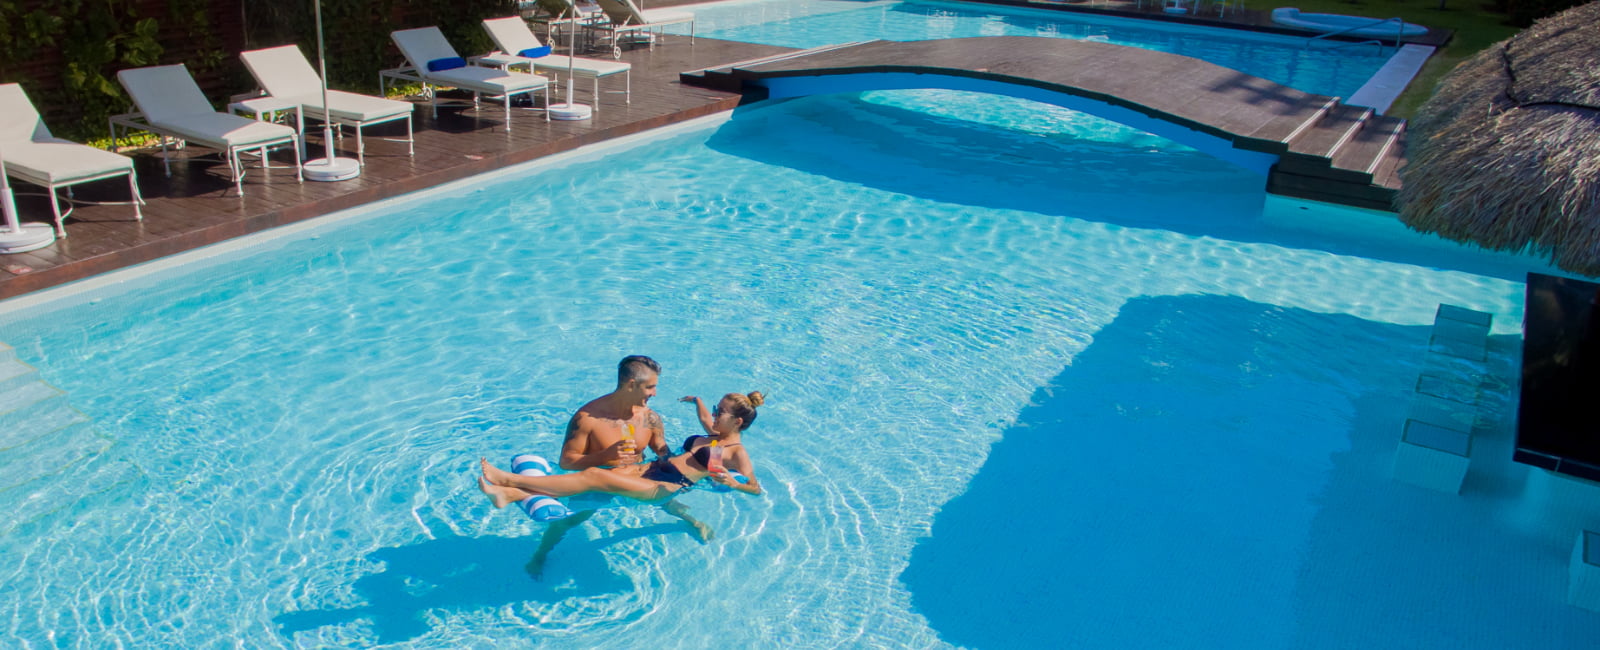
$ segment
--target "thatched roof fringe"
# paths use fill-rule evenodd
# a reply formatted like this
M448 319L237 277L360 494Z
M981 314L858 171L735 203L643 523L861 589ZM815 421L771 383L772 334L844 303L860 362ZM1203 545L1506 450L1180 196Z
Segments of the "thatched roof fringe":
M1565 270L1600 276L1600 28L1600 2L1592 2L1549 18L1461 64L1442 80L1436 93L1408 125L1408 164L1400 170L1403 182L1398 200L1401 219L1414 229L1499 250L1547 254Z

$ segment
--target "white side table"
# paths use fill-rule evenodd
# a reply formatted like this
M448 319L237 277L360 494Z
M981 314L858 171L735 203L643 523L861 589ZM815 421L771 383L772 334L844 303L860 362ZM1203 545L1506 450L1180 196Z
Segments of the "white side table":
M302 147L302 153L305 153L306 142L301 104L270 96L263 96L229 103L229 111L238 115L253 115L257 121L276 121L276 114L286 112L293 112L295 116L295 129ZM264 162L266 158L266 148L259 150L259 155Z

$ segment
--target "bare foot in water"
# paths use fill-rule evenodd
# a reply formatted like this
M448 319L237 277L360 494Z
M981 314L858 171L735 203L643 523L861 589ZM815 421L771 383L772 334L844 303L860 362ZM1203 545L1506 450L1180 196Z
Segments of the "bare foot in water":
M688 522L695 532L695 535L702 544L708 543L714 536L714 531L706 522L696 521L692 522Z
M496 486L511 486L510 477L515 475L497 468L487 462L486 458L480 458L480 464L483 478L489 483Z
M502 508L521 499L524 495L520 490L496 485L488 482L482 475L477 478L480 491L488 495L495 508Z

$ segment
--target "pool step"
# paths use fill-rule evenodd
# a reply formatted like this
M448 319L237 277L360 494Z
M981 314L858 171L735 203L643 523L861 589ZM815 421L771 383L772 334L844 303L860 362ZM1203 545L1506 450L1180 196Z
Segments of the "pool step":
M65 424L75 413L68 404L63 392L39 380L35 379L0 393L0 452L26 443Z
M1360 131L1373 112L1370 108L1354 106L1340 103L1333 107L1321 116L1316 125L1304 131L1288 143L1291 153L1303 155L1322 162L1329 161L1334 153Z
M30 530L53 526L71 519L73 515L105 506L108 501L124 500L134 493L133 488L147 479L147 475L133 463L107 454L101 454L62 468L59 471L14 488L0 491L0 510L6 513L0 520L0 537L13 534L27 534Z
M1380 186L1398 190L1401 186L1399 172L1404 166L1407 160L1403 144L1405 135L1403 128L1399 134L1396 143L1374 170L1374 184Z
M1305 132L1314 128L1319 125L1325 116L1339 104L1339 98L1327 98L1314 113L1283 137L1283 141L1292 143L1301 137Z
M37 379L37 371L31 366L12 357L8 358L0 358L0 395L26 384L33 382Z
M38 437L26 444L0 452L0 494L45 477L62 473L74 465L85 461L106 451L111 445L111 440L99 434L87 420L77 421Z
M106 456L114 441L97 430L89 418L72 406L64 392L44 381L32 366L17 358L11 348L0 343L0 513L0 535L23 525L42 525L53 513L66 512L87 497L109 493L144 473L127 461L114 461Z
M1298 132L1288 143L1288 151L1281 155L1268 180L1268 191L1272 193L1382 210L1393 210L1394 196L1400 185L1396 171L1404 159L1404 119L1378 115L1370 108L1340 104L1322 115L1312 127Z

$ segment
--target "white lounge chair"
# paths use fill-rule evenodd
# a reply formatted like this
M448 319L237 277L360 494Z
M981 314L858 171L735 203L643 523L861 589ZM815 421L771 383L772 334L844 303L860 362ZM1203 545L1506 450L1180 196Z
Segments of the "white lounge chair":
M549 26L574 22L587 22L601 17L601 10L593 0L519 0L518 7L522 15L531 21Z
M408 153L414 156L414 136L412 114L415 107L412 103L330 89L326 92L328 106L324 108L321 79L296 45L285 46L242 52L241 58L263 91L269 96L299 104L301 116L320 117L333 123L353 127L356 133L359 161L364 164L364 144L361 129L366 126L391 122L404 119L407 126Z
M6 166L6 175L45 188L50 196L56 232L59 237L67 237L63 222L67 213L62 212L57 189L84 183L127 175L136 219L142 220L141 204L143 200L139 192L132 158L62 139L53 137L37 111L19 84L0 84L0 114L6 117L0 121L0 150Z
M170 159L167 155L167 137L222 151L227 162L238 193L243 196L242 181L245 173L239 152L288 144L295 152L297 181L303 181L300 171L301 160L298 133L291 127L254 120L214 110L183 64L121 70L117 76L135 104L138 113L122 117L124 123L160 135L165 172L170 177ZM264 155L260 162L264 169L270 168Z
M599 78L619 74L624 74L626 103L631 103L631 63L575 57L550 53L552 48L540 42L524 20L519 15L501 18L485 19L483 25L500 52L478 58L483 63L505 66L528 65L536 72L565 73L570 69L573 77L590 78L593 82L594 108L598 109L600 93ZM567 84L574 83L569 78Z
M690 27L690 44L694 42L695 26L695 14L686 11L665 9L643 11L631 0L598 0L598 4L607 18L606 22L587 24L589 28L607 33L613 49L613 58L620 58L621 51L619 38L628 34L646 34L653 49L656 39L656 34L661 33L664 26L687 23Z
M474 105L482 95L502 98L505 104L505 121L509 127L512 96L545 90L545 106L549 105L549 80L545 77L532 74L512 72L493 68L467 65L437 27L426 27L392 32L392 38L414 72L431 91L433 87L456 87L474 92ZM433 115L437 118L437 91L429 92ZM546 110L546 122L550 116Z

